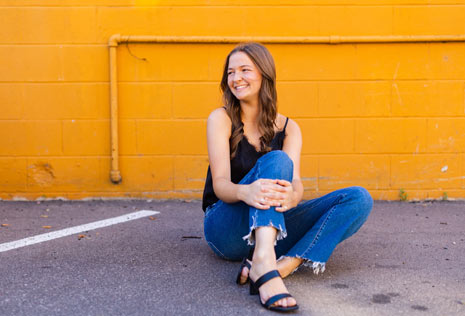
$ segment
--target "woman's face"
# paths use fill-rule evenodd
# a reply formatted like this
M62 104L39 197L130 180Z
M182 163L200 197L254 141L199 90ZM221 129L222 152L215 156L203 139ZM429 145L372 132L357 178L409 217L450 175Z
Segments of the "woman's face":
M228 67L228 85L231 91L238 100L243 101L254 101L254 99L258 99L258 95L261 87L262 75L247 54L243 52L236 52L230 56Z

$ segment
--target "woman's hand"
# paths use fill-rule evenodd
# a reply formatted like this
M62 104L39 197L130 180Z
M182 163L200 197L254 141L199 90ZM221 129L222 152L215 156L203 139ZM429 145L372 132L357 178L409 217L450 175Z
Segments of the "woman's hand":
M294 207L294 190L291 182L290 182L286 180L277 180L277 184L281 186L281 196L283 196L283 198L279 201L280 205L274 209L279 212L285 212L290 209Z
M292 184L285 180L259 179L244 187L242 200L249 205L259 209L269 209L270 207L275 206L277 211L284 212L291 208L293 197L293 191Z

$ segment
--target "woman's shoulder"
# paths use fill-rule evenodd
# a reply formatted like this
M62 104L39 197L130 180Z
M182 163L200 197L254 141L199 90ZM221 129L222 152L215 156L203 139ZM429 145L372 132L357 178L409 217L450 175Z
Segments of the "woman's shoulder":
M216 131L221 130L227 130L230 134L232 124L231 120L225 109L223 107L219 107L211 112L207 120L207 128L211 128Z
M300 133L300 128L296 121L292 120L292 119L279 113L278 112L277 121L277 126L279 131L283 131L285 130L287 136L290 132L292 134L296 133Z
M231 122L231 121L228 114L227 113L225 108L223 107L219 107L212 111L209 115L208 120L215 120L227 121Z
M297 126L298 128L298 124L295 121L288 117L279 113L278 113L276 122L277 128L280 132L281 131L285 129L287 130L291 125L292 127L290 128L294 128Z
M283 131L284 128L286 124L287 117L279 113L277 115L276 121L276 125L277 131Z

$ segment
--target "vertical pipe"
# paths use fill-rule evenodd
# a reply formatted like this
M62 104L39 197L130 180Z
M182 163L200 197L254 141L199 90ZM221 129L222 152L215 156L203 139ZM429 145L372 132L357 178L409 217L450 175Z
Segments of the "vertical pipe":
M117 46L118 44L116 40L111 40L109 49L110 51L110 98L111 108L110 112L111 118L110 122L111 132L111 167L110 178L113 183L117 184L121 182L122 178L119 169L119 165L118 130L118 109L117 86L117 75L116 58Z

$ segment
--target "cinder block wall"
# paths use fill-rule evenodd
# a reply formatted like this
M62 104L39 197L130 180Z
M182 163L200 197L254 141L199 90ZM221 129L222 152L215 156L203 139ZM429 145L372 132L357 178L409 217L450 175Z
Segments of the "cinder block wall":
M0 198L7 199L114 197L195 198L201 196L208 161L205 137L206 117L211 110L221 105L218 85L225 56L234 45L139 44L119 45L118 52L120 166L123 182L117 186L109 180L110 154L108 38L114 34L133 35L300 36L323 35L418 35L465 34L465 0L389 0L261 1L239 0L167 0L153 1L105 0L0 0L0 174ZM411 198L465 197L464 173L465 169L465 43L422 43L415 44L273 45L268 45L277 62L279 111L300 123L304 137L302 167L306 198L312 198L342 187L360 185L366 187L376 199L398 199L401 189Z

